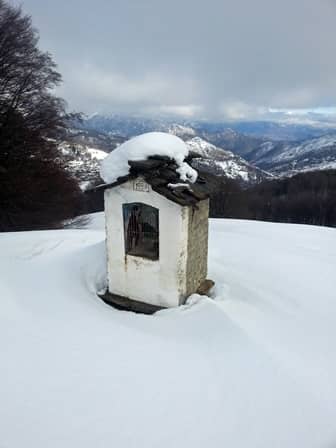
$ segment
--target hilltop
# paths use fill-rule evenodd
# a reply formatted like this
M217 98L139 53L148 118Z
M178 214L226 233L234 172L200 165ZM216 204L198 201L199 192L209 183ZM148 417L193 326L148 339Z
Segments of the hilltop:
M0 348L3 364L0 371L1 421L1 444L10 447L32 446L39 448L107 447L127 448L140 446L193 448L209 445L213 448L228 446L237 448L302 447L309 448L333 446L336 439L334 420L336 361L333 342L336 337L335 267L336 259L335 229L307 226L231 220L210 220L209 275L217 283L212 299L194 295L187 305L148 316L118 311L104 304L95 293L105 285L104 219L102 214L96 214L85 228L53 231L2 233L0 239L0 268L2 273L0 315Z

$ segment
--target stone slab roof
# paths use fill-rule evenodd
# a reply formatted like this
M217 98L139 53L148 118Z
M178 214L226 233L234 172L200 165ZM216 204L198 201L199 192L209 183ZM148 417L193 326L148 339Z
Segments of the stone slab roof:
M168 157L156 156L152 156L146 160L136 161L129 161L130 171L128 175L118 178L114 183L100 185L92 190L108 189L122 184L130 180L135 179L140 176L144 178L146 182L150 185L155 192L180 205L185 206L196 206L198 202L208 198L209 196L205 180L199 175L195 183L191 183L187 181L182 181L176 171L177 167L176 163ZM190 162L195 156L200 157L191 152L185 162Z

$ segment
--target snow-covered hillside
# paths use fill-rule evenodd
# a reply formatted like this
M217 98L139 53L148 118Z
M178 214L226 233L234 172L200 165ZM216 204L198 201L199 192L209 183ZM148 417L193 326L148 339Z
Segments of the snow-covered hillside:
M227 148L231 150L230 141L235 147L237 139L244 144L244 137L281 141L295 141L318 137L336 129L336 125L335 121L321 121L314 119L301 121L299 122L291 117L290 119L278 116L275 121L234 121L224 122L220 121L190 120L170 116L141 117L112 114L104 115L96 113L87 118L82 121L82 128L91 129L101 132L112 133L116 135L120 135L128 138L146 132L157 131L168 132L168 129L173 127L180 128L188 128L195 131L197 135L204 137L212 135L217 142L210 140L217 145L221 139L220 147L224 141L228 144Z
M166 131L181 138L186 139L191 138L196 136L196 131L192 128L191 127L175 123L168 125Z
M75 144L67 142L63 142L59 144L59 149L66 164L68 170L80 181L80 185L84 187L99 178L100 161L104 159L109 154L104 151L96 148L91 148L83 144Z
M195 168L209 172L218 176L228 177L249 184L257 183L263 180L272 178L272 175L252 165L241 157L231 152L218 147L199 137L195 137L186 141L190 151L200 154L200 158L193 161Z
M0 380L0 446L13 448L30 447L39 448L110 447L127 448L152 447L171 448L222 447L243 448L327 448L335 445L336 359L334 344L336 336L335 266L336 262L336 230L327 228L230 220L212 220L210 224L209 275L216 283L213 299L194 297L188 305L149 316L118 311L101 302L95 295L105 284L105 263L103 218L102 214L94 216L89 228L65 230L0 234L0 349L1 357Z
M259 148L248 155L248 159L253 163L277 175L287 176L295 174L299 172L329 169L336 169L336 134L332 134L297 143L289 142L283 143L267 142L261 145Z
M127 138L147 132L154 131L159 131L172 133L186 140L200 138L220 148L231 151L236 155L242 157L243 162L259 168L259 173L256 178L262 177L263 170L276 176L285 176L294 174L298 172L334 168L336 167L335 123L317 122L312 122L304 124L291 121L272 122L268 121L217 123L217 122L177 120L159 118L153 119L141 117L128 117L115 115L105 116L97 114L84 121L81 125L86 132L106 133L112 137ZM237 167L237 160L227 164L210 162L207 168L219 175L223 166L232 177L241 169ZM246 174L243 174L242 179L246 178ZM248 180L254 175L247 176Z
M216 146L197 136L194 136L194 131L190 128L185 127L181 125L173 125L168 129L168 133L180 137L185 140L189 149L194 152L200 154L200 158L195 159L193 163L196 169L202 170L217 176L221 176L237 180L244 183L253 184L272 177L270 174L250 164L240 156ZM85 186L91 181L97 181L99 178L99 167L101 162L109 153L117 148L112 146L108 152L98 148L108 148L105 137L104 139L101 132L93 137L80 131L74 142L70 141L64 141L59 145L62 153L66 160L69 169L81 182ZM90 147L91 143L97 145L96 147Z
M91 182L96 183L99 177L100 162L113 150L126 140L119 136L105 134L98 131L70 128L62 141L58 144L61 158L65 161L66 166L72 175L78 179L82 188L86 188Z
M191 137L195 135L195 130L187 123L184 120L180 121L158 117L153 118L145 117L125 116L112 114L108 115L93 114L93 115L81 121L80 125L83 129L107 134L111 136L121 136L126 139L149 132L168 132L181 137Z

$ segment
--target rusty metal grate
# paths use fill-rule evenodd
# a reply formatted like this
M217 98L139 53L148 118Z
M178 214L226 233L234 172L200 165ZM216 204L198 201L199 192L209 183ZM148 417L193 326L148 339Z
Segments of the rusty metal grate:
M127 204L123 204L124 233L125 245L125 253L131 255L156 260L159 258L159 210L143 203L131 203Z

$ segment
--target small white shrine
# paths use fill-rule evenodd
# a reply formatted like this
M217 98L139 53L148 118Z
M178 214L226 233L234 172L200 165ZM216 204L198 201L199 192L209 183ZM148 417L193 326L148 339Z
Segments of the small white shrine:
M101 175L107 183L103 185L105 208L108 288L102 298L107 302L121 308L150 313L162 308L173 307L183 304L192 293L206 293L213 284L207 278L208 226L209 202L204 181L198 177L197 173L184 159L188 160L188 151L184 142L176 136L162 133L149 133L134 138L120 146L103 161Z

